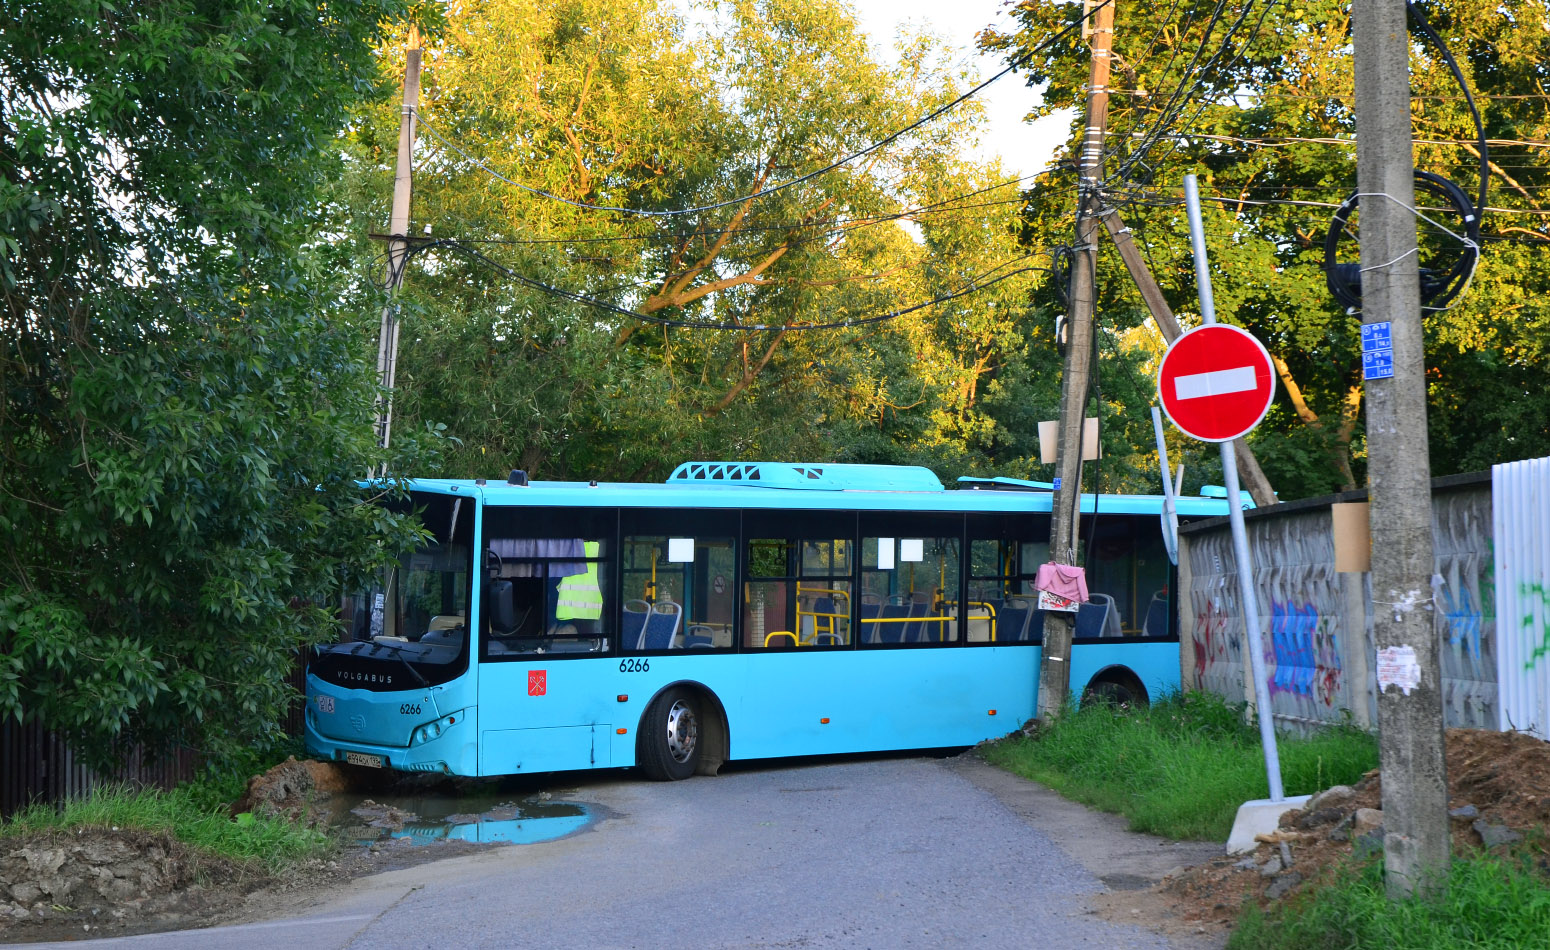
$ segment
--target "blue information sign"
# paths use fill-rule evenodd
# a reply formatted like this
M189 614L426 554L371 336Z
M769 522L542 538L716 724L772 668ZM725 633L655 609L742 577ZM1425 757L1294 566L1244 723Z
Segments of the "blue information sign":
M1394 359L1391 321L1364 324L1361 328L1363 367L1363 376L1365 380L1392 378L1394 374Z
M1370 351L1380 349L1392 349L1392 343L1391 322L1385 321L1361 325L1362 346L1364 351Z

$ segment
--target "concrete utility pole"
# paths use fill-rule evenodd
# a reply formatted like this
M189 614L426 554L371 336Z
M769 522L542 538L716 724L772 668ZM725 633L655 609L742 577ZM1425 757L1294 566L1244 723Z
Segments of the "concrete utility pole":
M383 307L379 332L378 379L383 392L378 399L376 426L379 447L385 449L389 444L392 418L392 391L395 381L399 328L397 314L396 293L402 283L410 245L408 238L412 184L412 170L416 115L419 100L421 54L419 33L416 27L411 24L407 43L400 127L392 205L390 215L386 287L388 298Z
M1078 168L1079 190L1075 251L1072 264L1071 311L1068 317L1068 340L1064 359L1059 424L1059 437L1049 550L1052 561L1066 565L1077 564L1080 523L1079 509L1082 475L1082 438L1093 355L1095 284L1101 184L1107 117L1115 0L1109 0L1092 15L1092 47L1084 140ZM1069 692L1069 662L1075 614L1051 611L1045 617L1037 711L1040 721L1050 721L1063 711Z
M1128 271L1166 342L1170 344L1182 334L1182 328L1145 263L1127 227L1115 209L1105 208L1100 216ZM1233 441L1239 479L1249 491L1257 506L1265 507L1278 503L1274 491L1245 437Z
M1366 425L1369 459L1372 598L1378 665L1378 710L1386 882L1391 898L1435 890L1449 862L1449 842L1439 650L1432 580L1434 566L1423 342L1419 292L1409 85L1409 40L1404 0L1353 0L1353 18L1362 294L1364 336L1387 337L1380 324L1388 323L1392 339L1392 377L1374 378L1366 373Z

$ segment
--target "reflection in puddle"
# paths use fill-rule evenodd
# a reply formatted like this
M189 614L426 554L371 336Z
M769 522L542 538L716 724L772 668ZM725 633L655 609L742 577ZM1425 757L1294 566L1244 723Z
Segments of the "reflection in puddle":
M576 803L550 801L545 794L520 800L496 800L489 796L433 796L396 798L380 803L369 799L341 800L334 822L346 836L365 844L391 839L407 839L418 844L441 840L458 840L480 843L534 843L556 839L582 829L593 819L586 806Z

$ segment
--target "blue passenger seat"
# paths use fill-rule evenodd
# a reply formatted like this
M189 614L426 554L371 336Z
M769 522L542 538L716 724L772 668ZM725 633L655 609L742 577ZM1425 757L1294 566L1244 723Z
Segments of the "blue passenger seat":
M626 650L638 650L643 648L645 625L650 613L650 606L645 600L630 600L624 604L621 623L621 647Z
M672 648L674 639L682 618L682 607L677 603L666 600L660 600L652 604L646 619L642 637L642 650L659 650Z
M1075 638L1093 638L1102 636L1106 628L1110 609L1108 601L1090 601L1080 605L1078 609L1074 633Z
M1143 635L1154 637L1165 637L1169 635L1169 615L1167 595L1164 591L1154 593L1148 606L1143 628Z

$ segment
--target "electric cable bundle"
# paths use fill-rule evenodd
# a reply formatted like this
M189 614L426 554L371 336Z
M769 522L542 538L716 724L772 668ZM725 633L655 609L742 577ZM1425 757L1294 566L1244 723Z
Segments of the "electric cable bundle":
M1423 310L1435 311L1446 310L1469 285L1479 260L1481 241L1481 219L1486 206L1490 171L1487 140L1482 118L1460 68L1440 36L1433 30L1422 11L1411 1L1405 5L1418 30L1438 49L1463 93L1477 128L1480 185L1478 199L1473 201L1461 187L1440 175L1419 170L1414 173L1418 208L1425 205L1420 196L1425 195L1456 213L1461 223L1461 234L1442 228L1461 245L1458 253L1446 267L1420 267L1420 293ZM1328 291L1351 313L1360 312L1362 303L1361 268L1360 264L1338 263L1337 256L1339 244L1348 231L1350 218L1357 209L1362 193L1356 193L1347 198L1335 212L1324 245L1324 266ZM1432 223L1437 224L1416 209L1409 209Z

